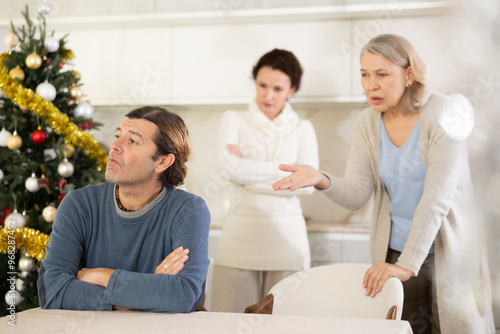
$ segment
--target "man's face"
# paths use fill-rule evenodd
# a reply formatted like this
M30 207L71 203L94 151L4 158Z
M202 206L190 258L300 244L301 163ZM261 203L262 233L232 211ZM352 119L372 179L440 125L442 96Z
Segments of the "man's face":
M157 162L151 159L156 151L156 146L152 139L157 132L159 128L152 122L142 119L133 119L125 118L116 130L116 139L111 145L111 150L108 159L105 176L107 180L120 185L140 185L150 183L154 180L158 181L158 170Z

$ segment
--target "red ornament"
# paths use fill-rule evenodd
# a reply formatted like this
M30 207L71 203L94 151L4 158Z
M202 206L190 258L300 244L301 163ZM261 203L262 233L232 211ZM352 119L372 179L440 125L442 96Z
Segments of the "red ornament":
M4 222L6 218L9 214L13 212L13 208L9 208L11 207L3 209L2 208L0 215L0 225L4 225Z
M42 175L38 180L38 181L40 188L44 188L48 189L49 182L48 177L47 179L43 173Z
M93 118L88 120L80 120L79 124L78 125L80 129L85 130L92 130L94 126Z
M67 180L65 179L59 179L57 182L57 184L58 188L62 191L67 184Z
M67 184L67 180L63 178L62 178L57 181L58 190L59 188L60 192L58 198L59 202L63 201L62 200L66 195L66 193L64 191L64 189Z
M59 66L61 69L64 65L64 63L62 62L61 63L60 61Z
M47 136L45 132L39 127L37 130L33 131L32 136L31 135L33 143L37 144L38 146L46 142Z

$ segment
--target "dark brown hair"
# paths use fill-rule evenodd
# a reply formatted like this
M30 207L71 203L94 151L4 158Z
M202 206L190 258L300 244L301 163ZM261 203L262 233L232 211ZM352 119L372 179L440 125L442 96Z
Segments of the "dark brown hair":
M278 70L286 74L290 78L291 84L291 88L295 88L295 92L299 90L303 71L302 67L300 63L293 53L289 51L280 49L273 49L273 50L265 54L259 59L257 63L253 68L252 73L254 81L255 80L259 71L263 67L268 66L275 70Z
M152 159L155 160L164 155L173 154L175 157L175 162L160 175L160 180L164 186L177 186L183 184L187 171L186 163L190 154L190 143L188 130L184 122L181 117L163 108L159 107L145 106L131 111L125 116L132 119L142 119L147 120L155 124L159 129L152 138L157 147Z

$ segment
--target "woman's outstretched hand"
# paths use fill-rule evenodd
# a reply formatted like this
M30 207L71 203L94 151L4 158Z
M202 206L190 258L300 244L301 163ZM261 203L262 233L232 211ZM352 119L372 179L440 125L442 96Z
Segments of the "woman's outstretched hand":
M292 174L280 180L273 184L273 190L287 190L293 191L300 188L315 186L320 189L327 189L330 185L330 179L320 172L314 168L308 165L288 165L282 164L278 166L280 170L293 173Z

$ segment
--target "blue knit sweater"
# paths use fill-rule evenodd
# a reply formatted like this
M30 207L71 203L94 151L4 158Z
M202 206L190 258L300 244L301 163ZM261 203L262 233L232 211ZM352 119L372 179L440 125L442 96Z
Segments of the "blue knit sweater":
M204 297L204 287L209 263L208 256L208 236L210 225L210 214L203 199L174 187L164 188L159 197L145 207L135 212L126 213L117 208L114 192L114 183L107 183L97 186L91 186L71 191L64 199L58 208L45 258L42 262L38 284L40 305L44 308L83 310L111 310L113 305L129 308L157 312L177 313L194 311ZM182 270L176 275L154 274L155 269L166 256L179 246L190 249L189 258ZM99 267L115 269L106 288L81 281L76 278L77 271L83 268L97 268Z

